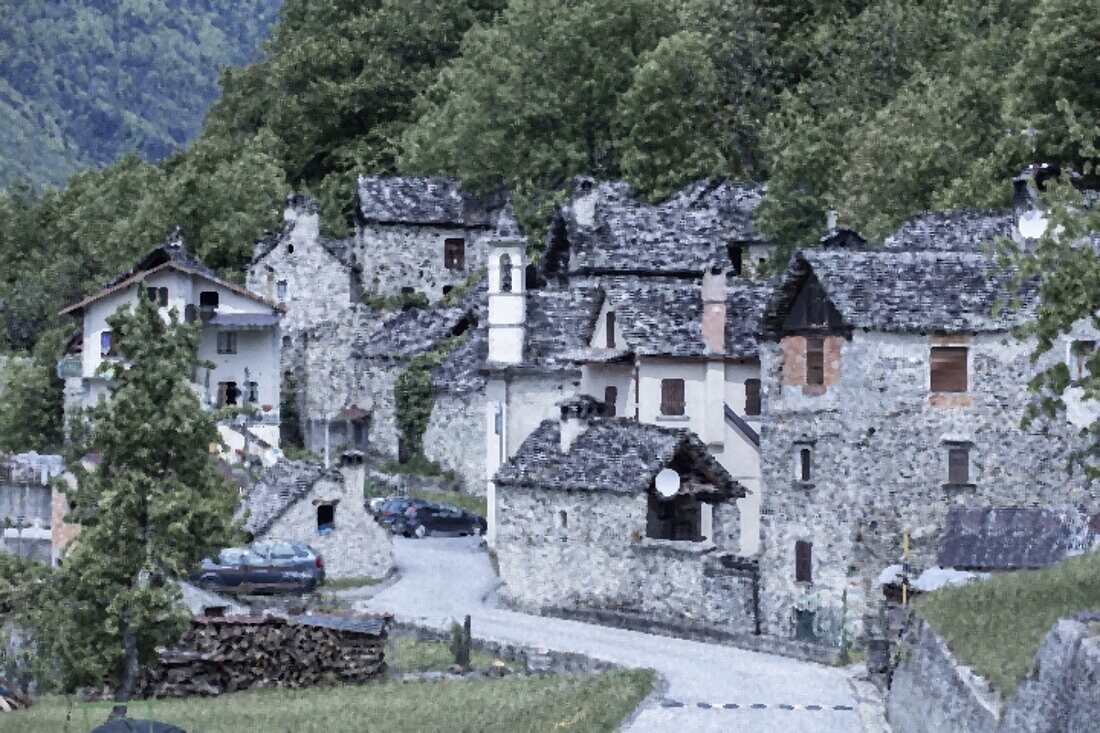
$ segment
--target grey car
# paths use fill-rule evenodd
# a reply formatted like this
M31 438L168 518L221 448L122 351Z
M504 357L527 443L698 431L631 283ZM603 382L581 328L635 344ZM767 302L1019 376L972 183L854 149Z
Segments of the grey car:
M240 593L314 592L323 582L325 577L323 557L309 546L300 542L280 540L268 540L254 543L244 548L228 548L220 551L216 558L204 560L198 569L191 574L191 580L201 587L215 592Z

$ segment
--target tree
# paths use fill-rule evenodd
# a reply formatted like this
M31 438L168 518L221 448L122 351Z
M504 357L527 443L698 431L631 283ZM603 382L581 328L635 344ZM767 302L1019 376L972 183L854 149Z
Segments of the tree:
M210 446L218 441L214 417L203 410L186 377L196 362L198 326L181 323L174 309L166 323L152 302L141 298L135 310L126 305L107 321L114 332L120 334L120 361L104 365L111 387L110 398L93 409L91 436L86 449L103 456L97 470L88 473L78 464L71 467L79 482L69 498L75 505L74 517L83 527L77 544L60 569L54 589L56 598L43 634L58 659L65 686L113 684L121 700L133 695L142 665L152 662L155 645L168 643L180 629L179 590L171 579L185 576L201 558L237 539L232 520L238 501L236 489L218 474Z
M65 331L55 329L44 334L38 341L30 358L15 358L8 363L0 377L0 452L22 452L34 450L45 453L60 446L62 442L63 381L57 376L56 365L61 355Z

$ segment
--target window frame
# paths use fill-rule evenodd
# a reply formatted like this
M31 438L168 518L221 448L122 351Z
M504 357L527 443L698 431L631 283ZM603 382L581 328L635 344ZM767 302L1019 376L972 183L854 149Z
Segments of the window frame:
M972 481L970 459L970 447L966 445L947 445L947 484L956 486L971 485Z
M800 483L809 484L813 482L813 451L811 446L807 445L797 445L796 478Z
M661 382L661 394L660 415L668 417L683 417L686 413L686 381L682 378L663 378Z
M238 353L238 344L237 333L233 331L227 331L221 330L217 332L217 353L220 355L234 355Z
M805 540L796 540L795 545L795 582L800 583L813 584L813 542Z

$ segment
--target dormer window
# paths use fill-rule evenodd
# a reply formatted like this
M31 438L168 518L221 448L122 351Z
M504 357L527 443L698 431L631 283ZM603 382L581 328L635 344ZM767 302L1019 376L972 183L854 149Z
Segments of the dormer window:
M462 238L447 238L444 242L444 265L447 270L465 270L465 240Z
M611 311L607 311L605 319L606 343L606 348L611 349L616 348L615 329L616 322L615 313Z

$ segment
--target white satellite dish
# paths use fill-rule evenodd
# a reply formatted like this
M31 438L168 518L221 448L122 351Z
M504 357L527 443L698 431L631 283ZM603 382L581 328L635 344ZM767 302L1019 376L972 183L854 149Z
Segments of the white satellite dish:
M681 484L681 479L678 473L674 470L670 468L665 468L657 474L655 481L656 490L662 496L667 498L673 496L679 491Z

